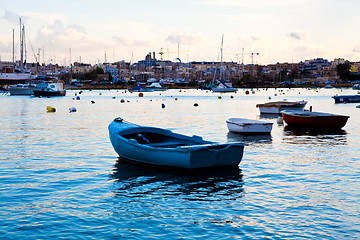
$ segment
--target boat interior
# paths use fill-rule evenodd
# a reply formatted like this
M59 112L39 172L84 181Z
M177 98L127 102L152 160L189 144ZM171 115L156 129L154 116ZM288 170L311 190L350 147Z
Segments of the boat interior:
M176 147L180 146L197 145L203 144L208 142L200 141L194 141L173 137L166 135L158 133L141 131L138 132L125 135L121 136L127 139L133 139L140 144L144 144L155 147Z
M223 144L215 143L203 140L200 136L193 135L195 136L190 137L179 135L179 137L176 137L178 134L171 133L175 136L173 136L159 133L143 131L139 131L139 132L127 134L121 136L131 141L136 141L137 143L147 145L152 147L167 148L171 148L191 146L202 145L206 145L206 148L211 149L219 149L226 148L229 144Z

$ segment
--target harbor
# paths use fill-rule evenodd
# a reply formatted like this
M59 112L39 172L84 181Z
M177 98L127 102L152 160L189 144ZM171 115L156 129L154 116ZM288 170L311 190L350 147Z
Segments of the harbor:
M335 104L333 95L353 95L358 91L351 88L264 88L252 89L239 88L237 92L219 93L197 89L172 89L156 92L131 93L125 89L103 90L89 89L75 90L68 89L63 97L45 97L0 95L0 107L2 136L0 147L2 155L0 172L1 180L0 235L5 239L21 238L34 239L66 238L127 239L157 238L174 239L231 239L235 238L250 239L358 239L360 235L359 201L359 171L360 111L356 103ZM173 132L190 136L197 135L208 141L223 143L228 142L240 142L245 145L242 160L236 167L199 170L191 172L130 164L121 160L110 143L108 126L117 117L140 125L164 128ZM285 101L306 101L305 109L349 116L348 122L340 131L332 132L300 131L278 121L278 115L261 114L256 105L272 101ZM271 134L247 135L229 132L226 121L230 118L246 118L272 123ZM49 105L53 111L47 111Z

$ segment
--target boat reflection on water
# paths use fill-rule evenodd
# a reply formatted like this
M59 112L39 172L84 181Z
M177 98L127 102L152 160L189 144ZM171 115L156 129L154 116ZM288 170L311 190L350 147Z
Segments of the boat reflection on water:
M335 130L330 129L328 130L324 130L297 128L291 127L288 125L284 127L284 140L296 144L312 144L316 145L319 144L332 145L330 146L339 145L345 145L347 140L346 136L347 132L341 129Z
M259 115L260 119L276 119L280 116L282 115L275 113L276 114L271 113L262 113Z
M243 142L244 144L259 143L271 143L272 141L272 139L271 134L263 134L249 135L245 135L238 133L228 132L227 137L228 141L231 142Z
M114 166L113 171L110 175L111 180L115 182L115 194L120 195L124 191L128 194L135 188L139 187L143 188L144 192L153 191L169 191L178 194L179 192L182 194L189 195L195 193L209 194L224 191L224 194L232 198L238 198L244 195L242 170L237 166L207 169L200 169L191 171L187 170L156 168L130 164L120 157ZM149 188L157 188L152 190Z

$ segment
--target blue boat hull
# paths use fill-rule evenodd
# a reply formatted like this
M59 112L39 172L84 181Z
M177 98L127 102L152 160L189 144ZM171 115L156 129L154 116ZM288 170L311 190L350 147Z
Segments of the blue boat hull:
M223 166L230 166L237 165L241 162L244 147L243 143L216 143L203 140L201 137L197 136L190 137L174 133L169 130L158 128L141 126L121 121L113 121L109 126L109 136L114 149L120 157L139 163L170 167L190 169L207 168ZM142 143L142 139L136 139L139 133L149 138L150 142Z
M359 103L360 101L360 95L342 95L338 96L333 96L333 97L335 101L335 103Z

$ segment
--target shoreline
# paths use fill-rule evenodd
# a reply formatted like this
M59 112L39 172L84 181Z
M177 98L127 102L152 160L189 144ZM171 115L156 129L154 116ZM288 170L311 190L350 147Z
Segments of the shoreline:
M109 90L113 89L126 90L129 88L135 87L137 85L109 85L111 84L105 85L99 85L95 86L86 84L86 85L81 86L67 85L69 84L65 85L65 89L70 90L91 90L89 89L96 90ZM248 89L269 88L323 88L329 84L319 84L313 85L309 84L305 84L305 85L268 85L248 86L244 86L236 87L234 88L243 89ZM336 84L330 84L333 88L350 88L355 84L349 83L340 83ZM166 88L168 89L199 89L202 87L177 86L172 86Z

